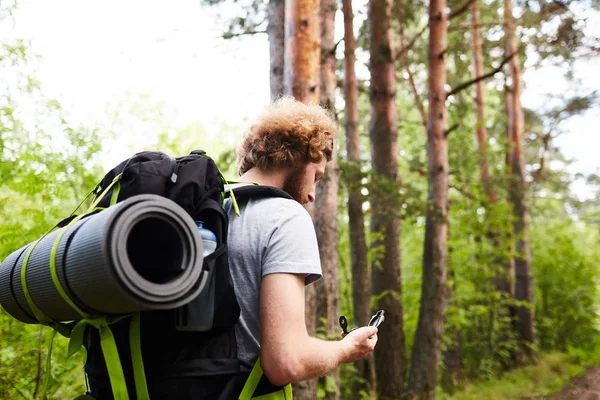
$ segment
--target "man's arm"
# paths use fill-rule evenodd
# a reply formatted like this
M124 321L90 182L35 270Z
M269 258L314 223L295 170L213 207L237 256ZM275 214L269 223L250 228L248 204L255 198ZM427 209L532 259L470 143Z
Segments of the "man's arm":
M364 357L373 350L377 341L377 327L365 327L354 330L341 341L326 341L308 336L305 320L305 290L304 275L283 273L267 274L262 278L260 301L261 349L261 367L273 385L283 385L313 378L324 375L338 367L340 363L351 362Z

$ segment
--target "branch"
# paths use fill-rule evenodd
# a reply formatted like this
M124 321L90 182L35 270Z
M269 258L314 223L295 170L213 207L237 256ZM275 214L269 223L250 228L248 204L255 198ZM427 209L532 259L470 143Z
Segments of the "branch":
M239 37L247 35L265 34L268 32L265 30L261 30L257 31L249 30L251 31L246 31L239 33L233 33L229 32L222 35L221 38L224 39L231 39L235 37Z
M448 21L464 13L471 5L475 0L467 0L462 6L455 10L450 12L447 17Z
M449 134L455 130L459 128L460 125L457 123L448 128L445 132L445 137L448 137Z
M410 68L410 64L408 60L407 55L404 50L403 52L399 54L401 62L406 70L408 75L408 79L411 91L414 97L414 101L417 108L420 114L424 128L425 135L427 135L427 114L424 107L423 103L420 97L415 83L414 76ZM407 47L404 44L405 35L403 31L400 36L400 43L403 49Z
M429 26L429 22L405 45L401 45L401 46L397 51L396 57L399 57L413 46L420 37L422 36ZM464 4L458 9L449 13L447 17L448 21L465 12L471 5L475 0L467 0L465 4ZM402 21L400 21L402 27Z
M475 199L475 196L470 192L465 189L453 184L449 183L449 188L455 189L456 190L461 194L466 197L470 199Z
M547 133L542 137L543 149L540 155L540 160L539 162L540 166L537 170L533 172L532 177L533 182L538 182L542 176L542 172L544 168L545 164L545 155L547 152L549 147L549 143L551 139L551 133Z
M494 22L490 22L488 23L482 23L473 25L473 24L458 25L454 26L450 26L448 27L448 31L449 33L454 31L465 30L469 30L475 27L475 28L490 27L502 26L505 25L501 22L493 23Z
M396 58L400 57L415 44L418 39L422 36L427 29L429 25L428 24L423 27L421 31L420 31L405 45L401 45L401 46L397 51Z
M483 75L463 83L459 85L446 94L446 98L447 98L461 91L478 82L489 78L493 76L499 72L504 66L507 63L516 55L518 54L519 50L518 50L503 59L499 66L493 70Z
M332 54L336 55L335 54L338 46L343 40L344 42L344 38L341 38L341 39L337 41L332 50Z

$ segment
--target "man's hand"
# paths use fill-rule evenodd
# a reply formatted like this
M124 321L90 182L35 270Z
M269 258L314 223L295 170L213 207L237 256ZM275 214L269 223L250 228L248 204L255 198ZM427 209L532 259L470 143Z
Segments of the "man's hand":
M261 366L272 384L280 386L325 375L337 368L341 362L351 362L364 357L373 350L377 341L377 327L365 327L354 330L342 340L326 341L309 336L305 322L305 276L285 273L268 274L262 279L260 299L261 347Z
M377 334L378 328L371 326L366 326L354 330L347 334L342 341L345 351L342 362L349 363L365 357L374 349L378 339Z

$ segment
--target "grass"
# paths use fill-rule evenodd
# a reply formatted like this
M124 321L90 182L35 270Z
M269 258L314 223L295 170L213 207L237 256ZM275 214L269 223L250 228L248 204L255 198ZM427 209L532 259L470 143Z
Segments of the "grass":
M535 365L528 365L503 374L501 377L491 380L466 383L464 387L452 395L447 394L440 391L436 397L441 400L511 400L524 398L535 399L543 398L549 394L559 391L563 385L573 377L583 374L587 366L600 363L600 352L596 351L592 354L587 354L574 350L568 354L562 353L542 354Z

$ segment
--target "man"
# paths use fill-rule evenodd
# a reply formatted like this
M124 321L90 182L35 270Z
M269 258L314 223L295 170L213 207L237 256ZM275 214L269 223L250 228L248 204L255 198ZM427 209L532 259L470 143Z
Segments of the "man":
M321 269L315 232L309 213L301 206L315 200L315 184L323 177L326 163L331 160L337 125L326 111L318 106L306 105L289 98L282 98L265 110L248 129L238 150L239 181L281 188L295 199L277 198L250 199L246 204L241 204L241 217L230 212L228 242L230 267L241 312L236 328L238 354L245 372L252 370L259 356L262 369L273 385L280 386L325 375L335 369L342 363L348 363L364 357L373 350L377 341L377 327L365 327L357 329L340 341L324 341L308 335L305 320L305 286L321 278Z

